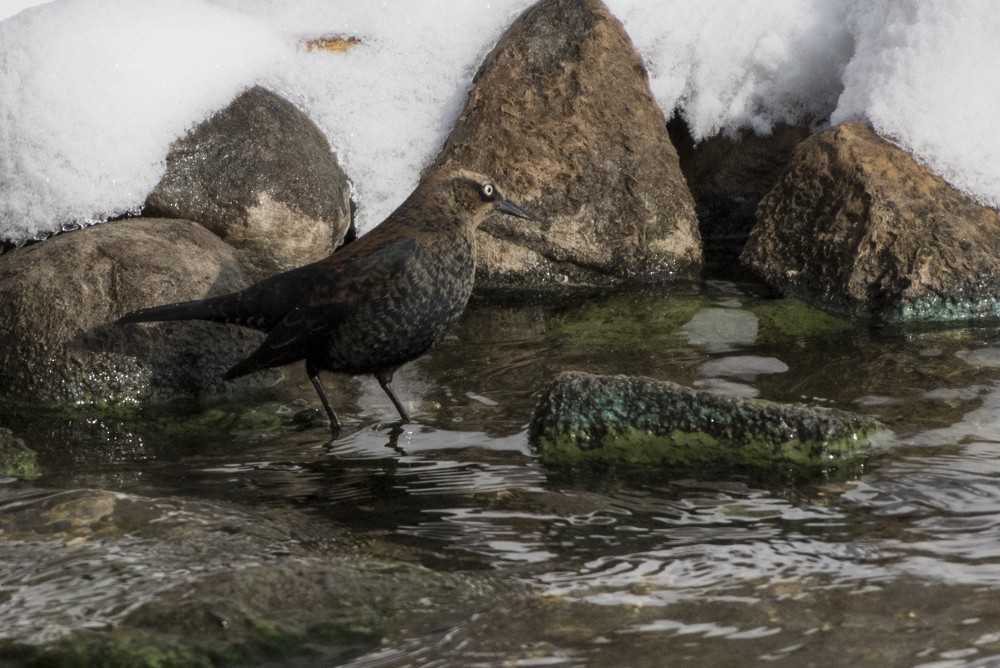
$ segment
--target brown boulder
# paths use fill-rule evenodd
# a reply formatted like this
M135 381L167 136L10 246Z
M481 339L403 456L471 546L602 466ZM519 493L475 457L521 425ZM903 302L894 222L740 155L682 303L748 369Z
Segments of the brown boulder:
M326 257L340 244L351 224L349 185L324 135L303 113L287 101L262 88L255 87L241 94L227 107L174 143L167 157L167 172L147 199L143 213L150 216L188 219L202 224L237 249L237 255L253 281Z
M541 0L515 20L483 63L475 78L464 108L434 165L458 164L492 175L511 198L517 200L539 220L533 223L492 218L479 232L478 280L488 284L541 284L567 281L599 284L626 281L641 282L696 277L701 267L701 247L694 207L666 129L664 116L652 97L643 63L621 25L600 0Z
M199 298L241 289L248 284L231 248L196 223L182 220L137 220L111 222L56 236L44 242L4 253L0 259L0 339L0 395L8 402L59 405L105 405L198 392L217 387L224 370L258 346L261 335L248 329L200 323L169 323L141 326L118 326L112 322L127 311L147 305Z
M740 258L747 266L780 292L808 299L833 311L876 315L888 320L948 320L1000 315L1000 217L995 210L979 205L919 164L908 153L883 140L866 124L848 123L821 132L802 143L782 179L760 203L757 223Z

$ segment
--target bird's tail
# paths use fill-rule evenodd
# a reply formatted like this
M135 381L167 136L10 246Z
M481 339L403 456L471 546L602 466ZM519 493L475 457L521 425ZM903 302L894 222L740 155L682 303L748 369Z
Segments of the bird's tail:
M244 319L239 312L239 304L234 295L225 295L218 297L170 304L140 309L127 313L118 320L118 324L183 320L201 320L242 324Z

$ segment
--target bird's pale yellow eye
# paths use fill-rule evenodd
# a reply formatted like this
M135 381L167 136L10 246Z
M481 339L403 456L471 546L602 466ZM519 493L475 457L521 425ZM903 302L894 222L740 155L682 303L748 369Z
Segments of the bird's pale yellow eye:
M494 188L491 184L487 183L481 185L481 192L484 199L491 199L495 192Z

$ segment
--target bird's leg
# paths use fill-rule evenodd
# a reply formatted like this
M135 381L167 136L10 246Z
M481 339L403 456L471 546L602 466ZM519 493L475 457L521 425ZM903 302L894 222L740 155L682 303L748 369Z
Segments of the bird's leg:
M409 416L402 404L395 394L391 386L392 377L396 369L390 369L377 372L374 375L380 386L390 399L401 417L404 423L408 423L411 421Z
M318 371L315 367L312 362L307 360L306 365L307 374L315 389L329 417L331 430L335 435L340 432L341 424L331 404L319 377Z

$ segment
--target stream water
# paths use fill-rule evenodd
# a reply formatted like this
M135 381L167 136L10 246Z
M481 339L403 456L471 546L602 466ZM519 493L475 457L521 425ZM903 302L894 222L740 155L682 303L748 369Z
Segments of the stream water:
M427 627L399 631L335 660L352 666L624 666L772 664L802 666L1000 666L1000 329L995 322L952 327L886 328L839 320L792 300L767 298L751 284L717 282L665 291L479 296L452 335L427 357L401 369L394 385L416 421L402 426L373 379L324 379L348 429L333 442L318 418L318 403L301 371L291 367L273 394L231 406L163 406L125 415L42 416L0 407L0 426L10 428L38 453L43 476L0 488L0 641L38 643L81 629L106 629L173 583L209 566L233 568L280 553L270 535L292 535L317 558L332 531L380 557L421 564L437 574L478 574L501 582L496 594L470 608L454 600L453 615ZM527 426L539 394L557 373L566 369L644 375L739 395L836 407L878 417L887 427L858 476L777 484L734 473L644 470L552 471L537 463L527 439ZM172 508L164 517L198 516L200 525L229 522L228 536L252 526L259 539L240 548L176 531L149 538L123 529L113 541L73 535L72 527L32 536L14 531L25 508L82 489L119 493ZM331 657L315 650L273 665L331 665Z

